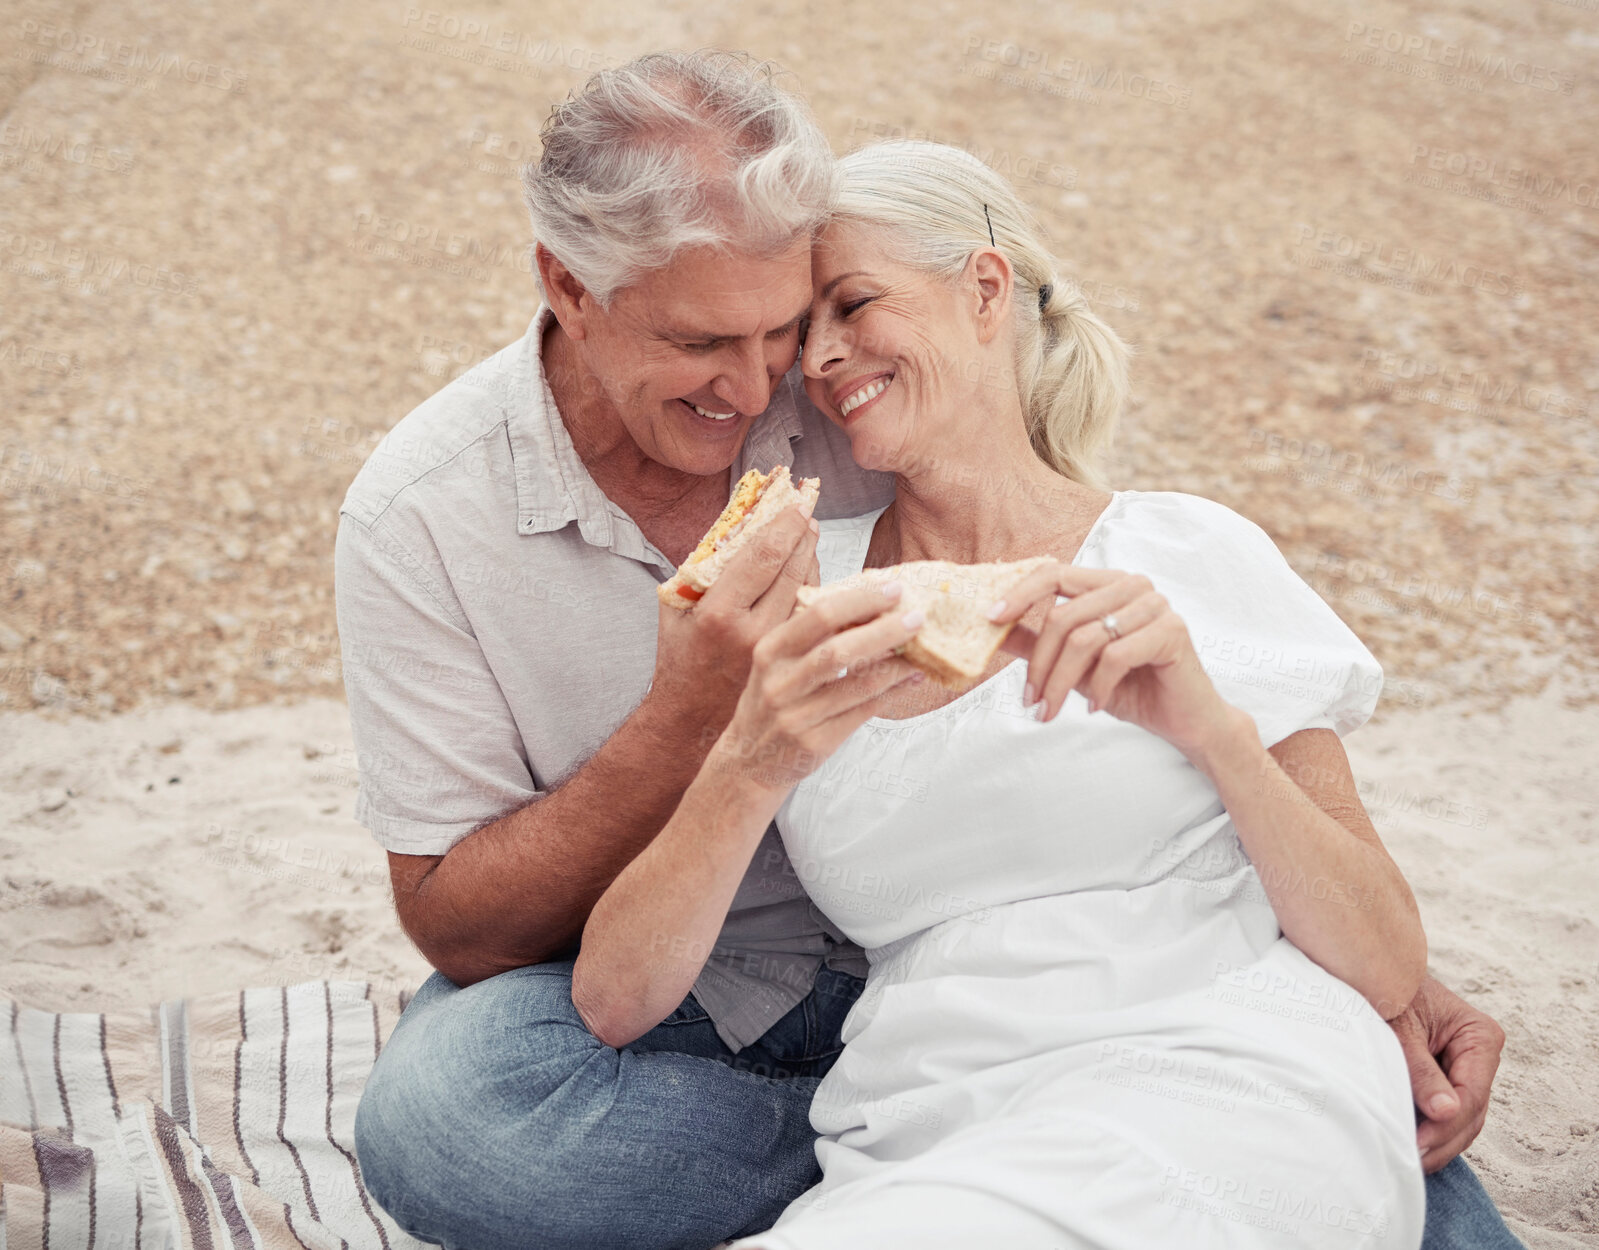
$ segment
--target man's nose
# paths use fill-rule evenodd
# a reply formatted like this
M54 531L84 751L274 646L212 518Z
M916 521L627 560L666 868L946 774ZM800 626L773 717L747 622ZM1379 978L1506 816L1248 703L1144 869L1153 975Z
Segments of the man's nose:
M741 352L736 359L712 384L712 392L737 411L747 415L759 414L769 406L771 394L771 380L766 365L764 353L758 349Z

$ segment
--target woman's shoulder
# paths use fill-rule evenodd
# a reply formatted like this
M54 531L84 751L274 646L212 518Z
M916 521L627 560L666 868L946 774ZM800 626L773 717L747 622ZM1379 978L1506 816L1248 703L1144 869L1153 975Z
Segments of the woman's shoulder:
M1278 554L1275 543L1263 528L1227 505L1202 496L1174 491L1118 490L1092 536L1103 549L1146 548L1182 561L1195 554L1210 562L1235 552L1248 558L1257 558L1268 551Z
M1210 528L1260 530L1256 524L1227 505L1203 496L1177 491L1120 490L1115 492L1114 504L1115 516L1124 524L1140 524L1146 526L1174 526L1182 528L1198 525Z
M1102 567L1144 572L1165 586L1195 596L1218 609L1236 610L1248 614L1284 600L1299 602L1318 597L1292 566L1263 527L1223 503L1198 495L1172 491L1118 491L1115 506L1104 515L1090 561Z
M1222 503L1185 492L1119 492L1117 513L1107 516L1094 564L1144 573L1184 619L1201 662L1228 701L1251 712L1268 746L1297 729L1321 726L1345 734L1370 716L1382 688L1382 670L1370 653L1319 594L1294 570L1265 529Z

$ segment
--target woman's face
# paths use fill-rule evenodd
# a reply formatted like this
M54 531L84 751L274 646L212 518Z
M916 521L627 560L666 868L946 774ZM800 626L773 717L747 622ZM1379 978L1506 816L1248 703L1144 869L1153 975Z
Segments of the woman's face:
M894 240L881 228L839 222L820 235L812 251L813 298L802 365L811 402L849 433L854 460L865 468L907 471L934 446L953 454L945 424L952 424L984 374L988 353L979 342L973 312L977 293L964 294L967 283L945 281L890 259Z

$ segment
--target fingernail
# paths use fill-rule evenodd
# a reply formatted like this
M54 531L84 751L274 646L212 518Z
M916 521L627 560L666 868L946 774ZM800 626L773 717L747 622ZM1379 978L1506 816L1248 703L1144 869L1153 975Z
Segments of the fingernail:
M1044 701L1040 700L1031 710L1032 718L1036 721L1043 721L1046 709L1046 705Z
M1090 699L1087 704L1088 710L1090 714L1095 713L1098 709L1097 701Z
M1454 1100L1448 1095L1440 1093L1432 1098L1428 1103L1429 1112L1434 1118L1449 1114L1454 1108Z
M902 589L902 585L900 581L896 579L883 583L881 587L882 593L886 596L893 597L899 594Z
M987 612L988 619L993 620L1003 613L1006 607L1006 602L1002 599L994 602Z
M819 523L813 515L808 518L808 527L812 533L819 533Z
M916 629L925 621L925 613L919 609L914 609L902 615L901 622L906 629Z
M1033 683L1029 682L1024 685L1024 706L1030 706L1035 702L1036 692Z

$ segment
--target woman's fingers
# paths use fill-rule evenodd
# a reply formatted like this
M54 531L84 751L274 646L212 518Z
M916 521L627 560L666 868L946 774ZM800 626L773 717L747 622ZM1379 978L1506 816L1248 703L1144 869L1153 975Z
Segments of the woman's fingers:
M1029 658L1027 684L1035 696L1044 693L1061 664L1076 659L1082 660L1063 690L1071 689L1091 662L1091 653L1080 649L1075 656L1065 655L1069 642L1080 628L1122 609L1142 593L1147 584L1143 579L1123 575L1113 581L1081 594L1067 603L1051 607ZM1086 631L1078 641L1100 641L1092 631Z
M759 682L759 694L771 709L790 708L820 689L886 657L908 642L922 623L922 613L901 608L899 591L885 595L879 586L853 587L800 611L756 644L752 678Z
M1170 662L1174 629L1171 623L1174 619L1164 615L1134 632L1112 642L1102 649L1082 691L1093 709L1102 708L1109 703L1121 681L1135 669Z
M784 738L824 757L880 707L879 699L897 687L925 679L924 673L902 657L887 655L856 667L843 677L834 672L831 679L806 692L792 691L775 711L774 722Z
M879 585L857 586L828 595L819 602L797 611L762 641L776 658L794 659L811 652L845 629L884 617L901 600L903 588L897 580Z
M1002 624L1018 620L1038 601L1047 597L1052 601L1056 593L1075 597L1127 576L1122 571L1084 568L1062 562L1039 566L1009 588L1002 599L984 609L989 619Z
M1085 677L1103 663L1108 649L1119 648L1118 655L1138 655L1138 650L1121 645L1147 635L1147 628L1164 610L1164 600L1130 584L1124 588L1130 598L1119 606L1077 624L1069 636L1060 660L1048 674L1043 687L1035 687L1045 702L1039 713L1039 720L1052 720L1059 711L1071 690L1079 688ZM1104 621L1104 615L1112 615L1116 628L1114 637Z
M866 665L820 688L801 705L805 710L811 728L829 731L837 730L840 741L871 716L883 710L884 696L890 695L899 687L913 685L925 680L926 674L904 658L891 655Z
M924 615L920 610L903 610L896 601L885 607L877 606L878 615L826 638L790 665L790 689L797 696L806 695L879 663L910 640L923 623Z

